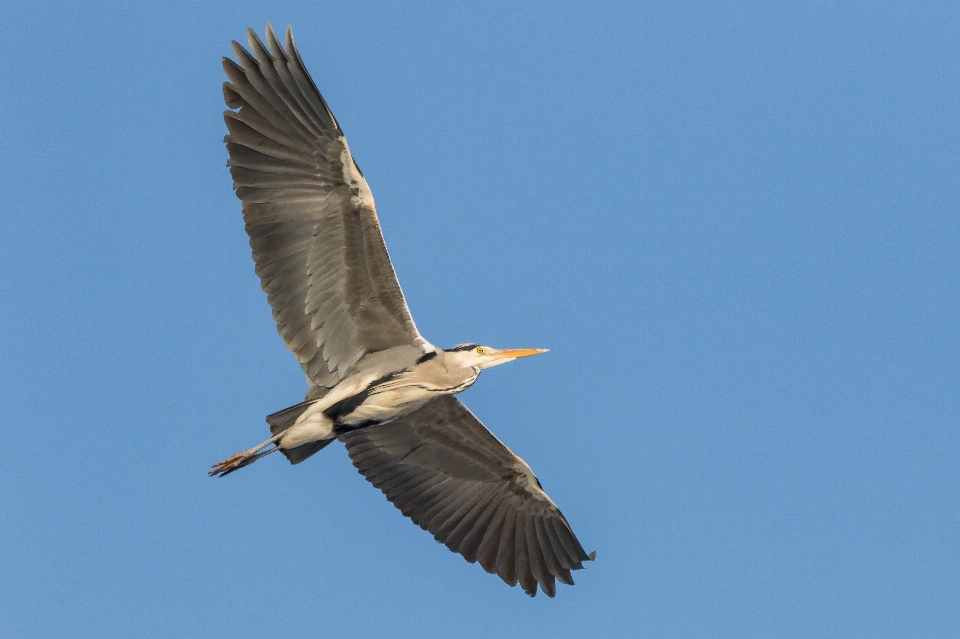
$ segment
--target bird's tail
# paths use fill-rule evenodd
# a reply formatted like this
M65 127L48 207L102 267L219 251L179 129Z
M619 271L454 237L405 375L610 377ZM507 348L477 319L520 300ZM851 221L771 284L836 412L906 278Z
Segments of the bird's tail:
M280 449L280 451L288 460L292 464L299 464L331 443L336 440L334 439L319 440L291 448L287 449Z
M292 426L308 407L319 400L314 399L303 402L287 408L267 416L266 420L270 427L271 435L277 435L285 431Z
M319 400L313 399L284 409L266 417L271 433L276 436L282 433L295 424L297 420L306 410L312 404ZM300 463L331 443L334 439L329 439L310 442L294 447L280 450L292 465Z

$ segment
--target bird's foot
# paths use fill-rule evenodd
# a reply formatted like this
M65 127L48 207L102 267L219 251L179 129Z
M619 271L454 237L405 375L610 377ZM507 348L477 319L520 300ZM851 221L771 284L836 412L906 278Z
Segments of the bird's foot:
M278 434L254 448L241 452L236 453L230 457L213 465L209 472L209 476L223 476L250 464L267 455L279 449L277 443L283 435Z
M255 455L249 451L246 451L237 453L226 459L214 464L209 472L209 476L223 476L240 468L252 462Z

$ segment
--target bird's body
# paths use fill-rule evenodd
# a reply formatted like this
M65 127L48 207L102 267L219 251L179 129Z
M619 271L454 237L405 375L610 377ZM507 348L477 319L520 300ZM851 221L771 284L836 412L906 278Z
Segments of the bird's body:
M479 377L481 366L486 367L521 356L540 353L540 349L525 349L521 351L495 351L491 348L468 344L468 351L461 347L448 351L437 349L426 353L409 366L380 367L374 372L359 373L345 379L323 396L292 407L293 411L302 410L291 425L275 429L273 435L281 435L276 445L281 452L319 441L334 439L338 434L359 428L388 422L412 413L428 402L442 395L456 394L470 387ZM474 354L478 348L491 355L486 358ZM277 415L285 415L288 421L293 416L290 408Z
M538 586L553 597L555 579L572 584L570 572L588 558L560 512L543 491L529 467L497 439L454 396L473 384L483 369L544 352L543 348L502 350L470 343L445 350L431 344L419 334L403 297L381 235L372 194L351 153L340 128L303 65L288 28L285 49L268 24L266 46L249 30L250 53L234 42L238 63L223 59L229 82L224 84L225 117L230 132L226 139L235 191L241 200L256 267L285 344L296 355L308 378L306 401L267 417L272 438L214 465L210 475L227 475L278 449L296 465L339 438L359 470L408 516L451 549L534 595Z

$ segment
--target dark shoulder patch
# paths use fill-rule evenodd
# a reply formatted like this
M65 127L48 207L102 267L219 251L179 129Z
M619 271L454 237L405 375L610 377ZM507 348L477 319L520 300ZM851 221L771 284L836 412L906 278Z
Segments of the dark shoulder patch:
M378 386L390 380L399 375L403 371L398 371L389 373L373 381L363 390L332 405L325 410L324 414L332 420L336 424L360 406Z
M359 407L366 399L369 395L369 390L364 390L354 395L346 398L336 403L329 407L324 411L324 415L331 419L335 424L341 419Z
M426 353L422 356L416 360L415 364L420 364L435 358L439 355L437 351L433 351Z

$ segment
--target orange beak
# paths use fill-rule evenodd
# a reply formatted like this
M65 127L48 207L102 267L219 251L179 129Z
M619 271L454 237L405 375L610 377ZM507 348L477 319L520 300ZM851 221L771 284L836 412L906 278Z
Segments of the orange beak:
M496 354L498 359L513 359L535 355L547 352L549 349L505 349Z

